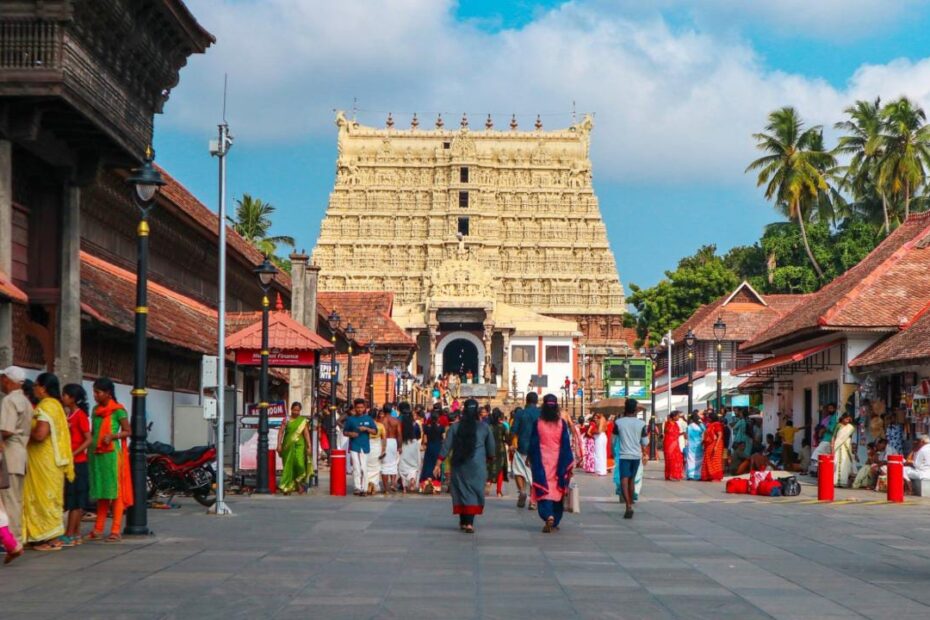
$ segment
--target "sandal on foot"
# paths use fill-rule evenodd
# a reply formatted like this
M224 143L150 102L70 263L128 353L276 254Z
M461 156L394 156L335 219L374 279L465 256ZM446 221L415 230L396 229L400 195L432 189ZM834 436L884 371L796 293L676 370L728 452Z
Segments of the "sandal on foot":
M74 547L77 544L72 537L66 535L59 537L58 541L61 547L66 548Z
M465 525L463 531L467 534L474 534L475 532L474 526L470 525Z
M5 565L10 563L24 554L24 549L22 545L18 549L11 552L6 553L3 564Z
M104 537L103 533L94 530L86 536L86 540L96 542L103 541Z
M41 543L43 544L34 545L32 548L33 550L41 552L54 552L61 551L62 547L54 545L50 543Z
M122 543L122 538L120 534L112 533L103 541L106 543Z

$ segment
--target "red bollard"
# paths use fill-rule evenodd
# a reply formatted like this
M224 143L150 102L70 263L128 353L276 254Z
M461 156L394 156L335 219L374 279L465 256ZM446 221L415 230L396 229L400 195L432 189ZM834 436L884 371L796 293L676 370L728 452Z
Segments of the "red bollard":
M331 464L330 479L330 495L335 496L346 496L346 450L342 449L332 449L330 457Z
M277 487L276 450L268 450L268 482L269 494L272 495L276 494Z
M818 500L828 502L834 501L835 492L834 485L834 458L832 454L819 456L818 477Z
M902 455L889 455L887 466L887 500L890 502L895 502L899 503L904 502L904 482L903 478L904 458Z

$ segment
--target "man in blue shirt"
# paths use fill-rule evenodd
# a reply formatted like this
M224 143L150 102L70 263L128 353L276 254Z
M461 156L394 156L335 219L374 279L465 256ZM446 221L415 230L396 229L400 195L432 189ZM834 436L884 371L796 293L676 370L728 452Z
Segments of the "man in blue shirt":
M343 433L349 440L349 450L352 467L354 489L353 494L359 496L364 496L367 478L367 456L370 451L370 436L377 434L377 424L367 413L367 400L358 397L353 404L354 408L352 414L344 421Z
M528 461L528 453L531 435L540 415L540 411L538 407L538 394L530 391L526 396L526 406L521 410L515 412L513 426L511 430L512 435L517 436L517 452L513 460L513 473L519 493L517 507L522 508L526 505L527 497L527 492L532 485L532 476ZM529 510L535 510L535 505L531 500L529 506Z

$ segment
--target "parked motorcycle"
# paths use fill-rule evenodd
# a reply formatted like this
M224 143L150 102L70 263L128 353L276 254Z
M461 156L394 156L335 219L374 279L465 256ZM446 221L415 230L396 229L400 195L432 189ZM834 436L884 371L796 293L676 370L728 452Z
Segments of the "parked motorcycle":
M178 493L189 494L199 503L207 508L216 502L215 489L216 475L213 466L216 456L216 446L200 446L177 452L171 445L157 442L153 444L147 444L147 497L151 500L158 494L173 496Z

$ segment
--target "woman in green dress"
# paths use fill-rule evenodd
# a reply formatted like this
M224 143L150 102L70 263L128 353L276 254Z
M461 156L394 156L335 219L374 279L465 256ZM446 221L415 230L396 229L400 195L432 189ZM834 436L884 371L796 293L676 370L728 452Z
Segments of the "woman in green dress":
M279 487L284 494L288 495L295 491L302 495L313 473L312 458L312 445L309 429L309 420L301 416L302 406L300 402L293 402L291 408L290 416L284 426L279 430L277 452L281 457L283 464Z
M128 456L127 438L131 437L129 419L126 409L115 400L115 386L109 378L99 378L93 385L93 395L97 404L92 417L92 442L88 457L90 480L90 496L97 501L96 523L93 530L87 538L91 540L103 540L107 514L112 510L112 526L105 542L121 542L121 522L125 510L133 505L133 489Z

